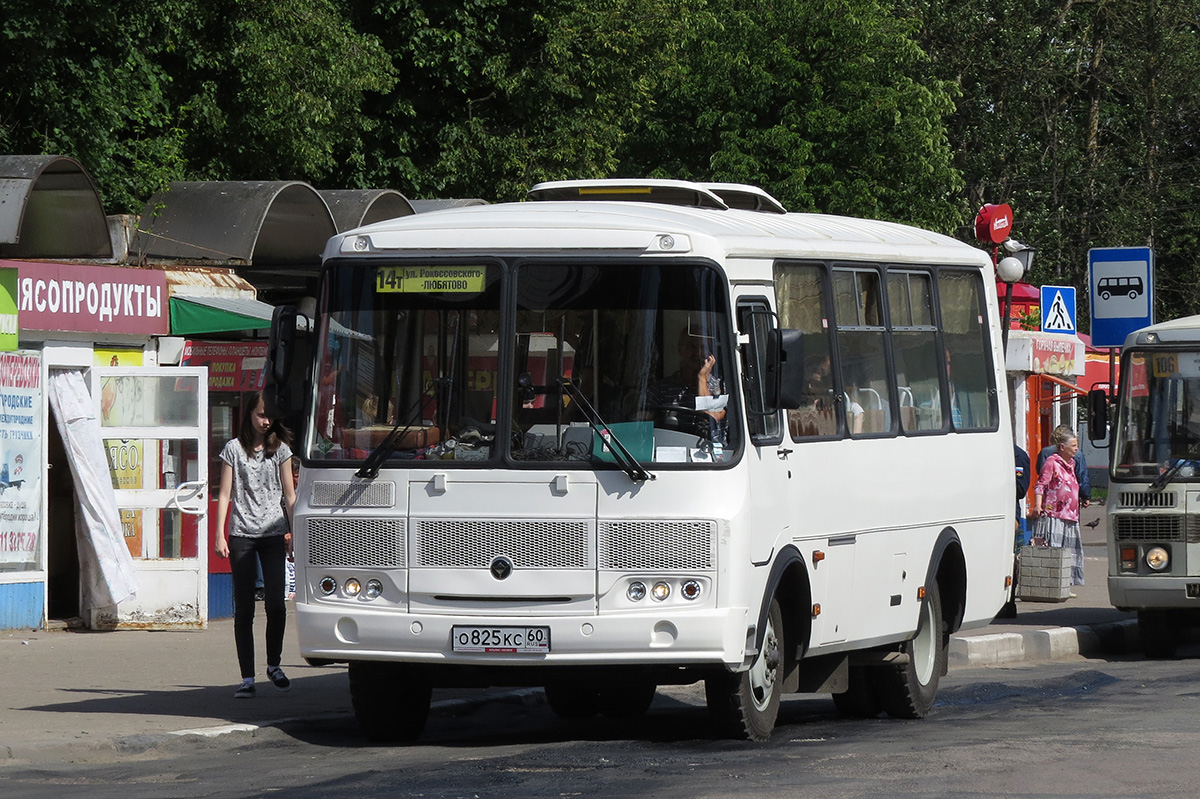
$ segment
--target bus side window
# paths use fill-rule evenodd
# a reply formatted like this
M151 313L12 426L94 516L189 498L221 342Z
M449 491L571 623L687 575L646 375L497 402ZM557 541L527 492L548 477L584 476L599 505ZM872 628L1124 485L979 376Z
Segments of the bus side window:
M861 433L865 435L890 433L894 428L891 410L892 378L887 365L884 319L882 310L880 273L874 269L834 269L833 275L839 363L842 380L852 401L862 408L863 418Z
M903 432L943 430L943 417L939 392L939 376L941 369L932 307L933 297L931 276L927 273L889 270L887 284L894 362L898 381L900 426Z
M844 401L834 381L828 306L828 290L823 266L811 264L777 263L774 270L777 305L781 327L801 330L805 353L804 367L805 389L800 407L787 410L789 432L794 441L816 438L829 438L838 436L843 424L838 417L844 415Z
M991 366L981 279L977 273L955 270L942 270L938 277L939 300L942 322L947 391L942 408L948 412L954 429L990 429L998 425L998 411L994 381Z

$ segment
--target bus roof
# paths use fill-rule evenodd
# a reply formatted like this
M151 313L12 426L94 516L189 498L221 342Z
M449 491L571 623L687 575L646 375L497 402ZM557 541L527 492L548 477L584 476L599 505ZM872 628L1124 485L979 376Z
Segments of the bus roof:
M1200 315L1192 315L1154 324L1129 333L1126 337L1123 348L1138 346L1158 344L1181 344L1185 343L1200 344Z
M495 254L547 251L691 254L730 258L817 258L946 263L991 264L985 251L944 235L897 223L818 214L781 213L604 200L576 201L543 200L458 208L388 220L337 235L327 245L324 256L394 254L400 251L448 254L486 251Z

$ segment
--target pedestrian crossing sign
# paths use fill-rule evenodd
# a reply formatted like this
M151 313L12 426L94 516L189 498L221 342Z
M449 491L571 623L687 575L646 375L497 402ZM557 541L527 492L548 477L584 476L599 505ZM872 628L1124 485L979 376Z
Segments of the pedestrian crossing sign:
M1056 332L1073 334L1077 333L1076 318L1076 288L1068 286L1041 286L1041 329L1046 332Z

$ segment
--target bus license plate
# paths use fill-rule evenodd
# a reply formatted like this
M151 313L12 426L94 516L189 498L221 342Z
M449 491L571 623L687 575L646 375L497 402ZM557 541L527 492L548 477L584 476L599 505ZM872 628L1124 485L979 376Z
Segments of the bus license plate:
M467 626L454 626L452 630L452 648L454 652L483 653L550 653L550 629L546 626L520 627L505 626L499 627Z

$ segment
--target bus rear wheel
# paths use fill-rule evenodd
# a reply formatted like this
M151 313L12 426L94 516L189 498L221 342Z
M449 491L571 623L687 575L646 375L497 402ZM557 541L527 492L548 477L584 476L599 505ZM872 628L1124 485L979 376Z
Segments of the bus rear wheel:
M906 662L898 665L880 667L878 689L882 707L892 718L919 719L929 714L936 698L940 677L946 671L946 636L939 589L935 582L927 587L917 632L914 638L904 643L902 653L907 655Z
M348 664L349 682L352 704L356 719L364 735L371 741L381 743L398 743L415 741L423 731L427 720L432 694L431 684L420 668L411 665L368 661L353 661Z
M1171 610L1155 609L1143 609L1138 611L1137 619L1139 636L1144 656L1149 659L1169 659L1175 656L1178 644L1180 631L1177 617Z
M772 600L759 652L750 668L744 672L723 674L708 678L705 682L706 701L711 716L722 733L731 737L756 741L768 741L774 728L778 714L782 690L785 645L783 634L782 614L778 601Z

